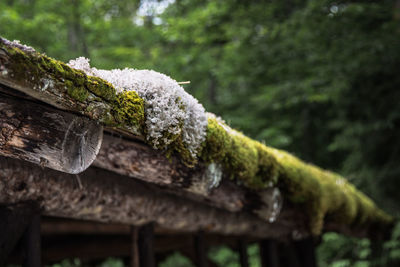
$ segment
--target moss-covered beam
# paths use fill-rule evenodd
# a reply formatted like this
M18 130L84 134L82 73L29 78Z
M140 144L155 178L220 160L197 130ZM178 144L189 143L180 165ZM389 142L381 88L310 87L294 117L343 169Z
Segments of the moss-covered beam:
M197 154L193 156L184 143L182 133L163 136L166 145L161 148L179 157L181 161L192 167L200 160L201 164L221 166L225 177L231 178L237 185L246 187L256 194L274 186L278 187L287 201L301 209L307 215L309 231L317 236L324 230L325 223L337 223L352 229L361 228L390 228L394 219L382 211L366 196L349 183L345 178L302 161L286 152L274 149L247 137L241 133L230 128L222 121L214 116L209 116L206 131L206 138ZM63 63L37 53L32 49L1 39L0 44L0 82L36 98L60 108L80 113L115 129L129 132L147 138L145 125L149 123L146 119L144 100L133 90L118 93L112 85L97 77L89 76L78 70L72 69Z
M207 165L203 164L199 164L194 168L187 167L179 158L175 157L168 158L158 151L144 144L111 136L106 134L103 139L103 143L94 165L101 168L150 183L157 184L168 188L168 190L177 195L198 201L207 203L208 205L224 209L233 212L238 212L249 211L256 214L265 221L275 221L277 216L280 214L282 206L282 197L279 190L273 187L255 192L237 184L233 181L223 178L223 174L219 168L214 164Z
M21 91L35 98L59 108L73 112L77 112L102 123L107 126L120 128L138 136L143 134L144 114L144 104L142 99L134 91L117 93L114 87L109 83L98 77L90 76L79 70L73 69L64 63L53 59L35 51L0 38L0 83Z
M390 229L393 224L394 219L376 206L371 199L358 190L344 178L339 175L319 168L313 165L304 162L287 152L268 147L261 143L251 139L232 129L219 119L210 117L208 126L206 139L201 157L204 161L222 164L224 172L230 173L233 180L257 191L275 184L280 189L285 199L301 208L309 219L309 229L312 234L319 235L324 229L324 223L328 222L344 225L350 228L383 228Z

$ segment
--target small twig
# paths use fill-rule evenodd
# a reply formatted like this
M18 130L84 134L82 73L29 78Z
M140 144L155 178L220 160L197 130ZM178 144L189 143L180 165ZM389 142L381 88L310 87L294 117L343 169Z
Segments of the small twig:
M178 82L178 84L189 84L192 82L188 81L184 81L182 82Z

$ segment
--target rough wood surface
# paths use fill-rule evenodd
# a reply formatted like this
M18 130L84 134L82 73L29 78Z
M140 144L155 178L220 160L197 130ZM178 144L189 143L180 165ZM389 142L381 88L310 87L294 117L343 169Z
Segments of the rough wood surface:
M100 148L103 134L103 127L97 123L83 117L57 110L53 108L26 100L18 99L0 93L0 155L21 159L64 172L71 173L79 173L86 169L93 161Z
M118 222L127 224L142 225L146 223L153 222L165 228L180 231L196 231L201 229L205 231L233 235L245 235L259 237L267 237L284 238L290 236L294 229L306 232L301 222L295 220L283 222L268 223L246 212L234 213L219 209L169 194L154 186L138 182L133 179L121 176L96 168L90 168L78 176L71 175L40 167L30 163L2 157L0 163L0 203L13 203L30 199L39 201L43 209L43 214L53 216L109 222Z
M99 153L94 163L95 166L151 183L166 186L172 192L179 195L196 200L204 201L211 205L234 212L249 210L256 214L261 218L268 221L276 218L280 212L282 205L282 197L277 189L272 188L256 191L251 191L234 183L227 177L222 178L218 185L212 185L215 179L204 164L199 164L194 168L190 168L186 166L178 159L174 157L168 158L161 152L153 149L147 145L137 142L110 135L104 135L103 142Z

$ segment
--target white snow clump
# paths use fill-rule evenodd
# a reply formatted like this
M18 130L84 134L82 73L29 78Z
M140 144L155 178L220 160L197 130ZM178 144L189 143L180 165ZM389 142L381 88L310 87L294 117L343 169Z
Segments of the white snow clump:
M99 77L111 83L116 89L118 93L125 91L136 91L145 103L145 109L147 136L148 141L152 142L153 146L163 145L167 145L174 141L165 137L167 132L173 135L182 134L183 143L190 152L194 159L201 144L205 140L207 123L207 118L204 107L192 96L185 91L177 82L168 76L151 70L136 70L131 68L107 70L100 70L90 66L89 59L82 57L69 61L68 66L81 70L90 75Z

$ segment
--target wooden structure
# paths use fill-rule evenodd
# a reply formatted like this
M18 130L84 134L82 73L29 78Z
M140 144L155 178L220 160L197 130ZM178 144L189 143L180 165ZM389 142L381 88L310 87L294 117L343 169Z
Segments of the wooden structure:
M357 207L349 212L356 213L352 219L338 218L343 208L347 213L347 203L328 212L328 208L318 222L311 220L307 202L295 202L285 176L274 185L255 188L230 177L236 173L222 173L222 178L215 186L210 162L200 160L195 166L184 163L179 154L166 154L147 145L141 132L120 121L116 115L109 117L118 107L113 97L96 89L111 85L101 80L88 77L81 72L64 76L59 69L70 71L69 67L46 57L24 46L1 39L0 48L0 262L18 262L28 266L37 266L75 256L92 262L111 256L130 259L131 266L153 266L171 252L176 250L189 257L199 266L213 266L206 258L207 246L226 244L239 252L241 265L248 266L246 248L247 243L259 242L263 266L315 266L314 248L318 235L315 225L321 223L322 231L335 231L355 236L382 239L391 229L392 219L352 187L343 187L341 178L335 181L334 190L357 196ZM66 87L76 80L84 87L85 98L77 100L75 92ZM280 172L286 174L285 164L278 161L286 157L277 157ZM352 202L350 197L344 201Z

